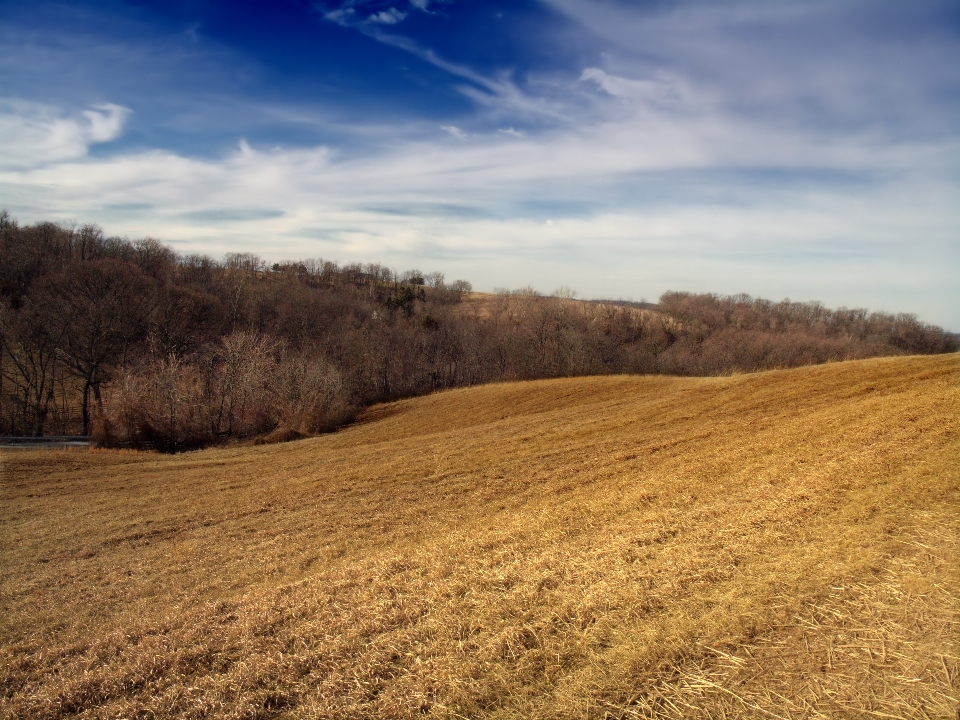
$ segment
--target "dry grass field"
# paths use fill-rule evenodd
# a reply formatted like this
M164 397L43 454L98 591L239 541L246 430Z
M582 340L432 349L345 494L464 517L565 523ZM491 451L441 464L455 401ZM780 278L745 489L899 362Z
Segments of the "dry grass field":
M723 378L607 377L495 385L448 392L373 408L360 423L335 434L281 445L227 448L169 456L112 451L6 453L1 462L0 716L11 718L281 717L286 718L736 718L958 718L960 670L960 358L955 355L870 360Z

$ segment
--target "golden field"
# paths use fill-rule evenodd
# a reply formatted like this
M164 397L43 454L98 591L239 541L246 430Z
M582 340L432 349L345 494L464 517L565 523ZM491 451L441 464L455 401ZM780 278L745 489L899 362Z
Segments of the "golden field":
M722 378L612 376L503 384L452 391L372 408L360 423L331 435L278 445L225 448L170 456L118 451L7 453L1 459L0 714L4 717L455 718L818 717L957 718L960 689L960 357L950 355L870 360Z

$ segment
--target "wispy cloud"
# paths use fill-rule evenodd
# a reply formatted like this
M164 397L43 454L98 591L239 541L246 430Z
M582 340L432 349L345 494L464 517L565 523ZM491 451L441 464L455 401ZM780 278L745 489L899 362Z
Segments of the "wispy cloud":
M406 18L407 13L399 10L394 7L389 8L389 9L372 14L367 18L371 22L392 25L400 22Z
M376 0L340 0L336 3L329 0L317 0L314 5L326 19L349 26L359 22L364 22L387 24L396 24L404 20L408 13L394 5L383 9L377 7L383 7L383 2ZM437 0L408 0L409 6L421 12L432 14L430 6L437 3Z
M655 106L666 111L687 111L694 110L697 103L703 108L709 101L704 91L697 93L692 86L681 77L662 72L656 73L652 78L632 79L611 74L598 67L588 67L582 73L579 80L593 82L599 88L609 95L624 100L631 101L638 105Z
M322 6L318 5L324 18L332 22L343 25L350 25L358 17L355 9L349 6L340 8L327 9Z
M54 106L14 99L0 99L0 168L21 168L35 166L39 163L47 163L77 158L86 155L92 145L111 141L118 137L130 112L127 108L114 104L96 105L74 114L67 114Z
M333 10L321 9L325 19L355 30L381 43L403 51L442 70L454 78L464 81L454 85L455 89L489 112L491 118L510 118L568 124L571 119L565 108L565 103L554 98L524 91L513 79L511 69L502 70L492 75L482 73L464 64L448 60L432 49L405 35L385 31L383 25L393 25L407 16L393 8L368 17L367 21L358 21L359 15L353 3Z
M960 87L960 56L955 28L951 32L946 5L934 1L907 7L888 4L879 11L859 2L839 4L822 0L785 5L747 0L733 4L696 2L669 5L656 12L622 3L546 0L551 5L601 38L606 47L605 64L586 68L581 77L613 96L650 102L689 101L692 93L727 114L744 116L765 124L815 127L833 134L864 131L953 134L950 125L960 119L955 93Z
M465 139L468 134L456 126L444 125L440 128L453 137L457 139Z

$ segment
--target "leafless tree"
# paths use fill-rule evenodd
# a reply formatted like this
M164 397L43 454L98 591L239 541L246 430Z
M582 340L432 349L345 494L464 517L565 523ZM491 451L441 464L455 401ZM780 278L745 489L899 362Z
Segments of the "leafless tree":
M101 399L101 384L109 380L112 368L120 364L136 342L144 337L155 302L151 280L136 267L113 259L69 263L61 272L46 277L39 291L50 305L48 312L64 328L60 350L67 365L83 384L81 413L83 434L90 433L90 394L99 406Z

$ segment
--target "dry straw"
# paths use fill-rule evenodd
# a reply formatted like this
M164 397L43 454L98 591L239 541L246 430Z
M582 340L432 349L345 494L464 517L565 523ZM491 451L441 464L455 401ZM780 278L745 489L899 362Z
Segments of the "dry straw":
M609 377L497 385L449 392L375 408L361 423L334 435L279 445L212 450L173 456L127 453L15 453L3 458L0 712L4 717L443 718L817 718L821 717L956 718L960 685L960 493L959 362L955 356L873 360L727 378Z

